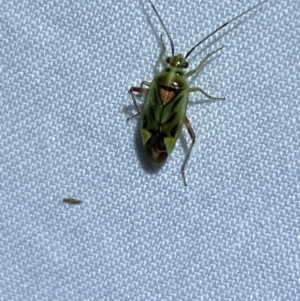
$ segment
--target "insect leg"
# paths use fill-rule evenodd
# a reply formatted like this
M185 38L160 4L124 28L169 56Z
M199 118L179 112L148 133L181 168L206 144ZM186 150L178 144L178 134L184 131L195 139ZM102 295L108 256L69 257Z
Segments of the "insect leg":
M225 47L223 46L206 55L205 57L200 63L197 67L197 68L186 73L186 77L188 77L194 74L199 71L203 67L205 63L210 57L223 48ZM215 97L210 95L203 90L199 87L193 87L188 89L188 92L198 92L198 91L205 95L205 96L211 100L225 100L225 98Z
M144 82L141 82L140 87L131 87L128 92L130 93L136 110L137 112L138 113L128 118L127 121L134 117L138 116L140 113L140 112L135 96L134 92L138 93L138 96L145 95L147 94L149 89L148 88L144 88L143 86L147 86L149 87L151 83L146 81L142 81Z
M194 69L186 73L185 76L186 78L191 76L200 70L201 70L207 60L213 55L220 50L224 48L224 46L221 47L210 53L205 56L204 58L196 68L197 69Z
M203 90L199 87L191 87L193 88L189 88L188 90L189 94L191 92L200 92L204 95L211 100L225 100L225 98L221 97L215 97L210 95Z
M187 117L185 117L184 122L185 125L192 140L191 144L186 155L181 168L182 178L183 176L184 185L187 186L186 181L185 174L184 169L185 171L185 167L190 155L195 142L196 137L192 127Z

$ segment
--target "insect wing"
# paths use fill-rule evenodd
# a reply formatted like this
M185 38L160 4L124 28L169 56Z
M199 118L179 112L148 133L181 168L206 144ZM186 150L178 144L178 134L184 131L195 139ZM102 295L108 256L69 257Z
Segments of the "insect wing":
M166 88L162 88L155 80L151 84L149 91L144 104L142 118L142 141L144 146L151 137L157 130L164 136L164 141L168 154L171 152L181 131L183 121L185 117L188 98L188 94L185 89L168 91L169 95L173 93L172 99L164 106L162 98L166 97Z
M167 136L164 139L168 153L170 154L181 132L182 127L184 119L186 114L186 110L188 101L188 95L187 90L183 89L168 103L163 107L161 119L162 132Z
M145 145L152 135L157 129L160 122L163 106L161 101L157 94L157 85L154 80L152 82L147 95L143 106L142 119L142 128L141 132L142 140L143 145Z

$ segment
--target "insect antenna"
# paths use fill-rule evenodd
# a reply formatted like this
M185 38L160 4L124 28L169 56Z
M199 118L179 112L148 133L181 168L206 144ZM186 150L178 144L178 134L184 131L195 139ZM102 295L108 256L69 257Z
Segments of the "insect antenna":
M186 58L201 44L206 40L216 33L217 32L231 23L242 16L246 14L252 10L266 2L268 1L266 0L255 5L237 16L233 18L217 28L208 35L198 43L190 49L187 53L185 57Z
M159 14L151 0L148 0L153 9L161 24L169 39L171 45L172 55L173 57L174 55L174 44L169 32L163 22Z

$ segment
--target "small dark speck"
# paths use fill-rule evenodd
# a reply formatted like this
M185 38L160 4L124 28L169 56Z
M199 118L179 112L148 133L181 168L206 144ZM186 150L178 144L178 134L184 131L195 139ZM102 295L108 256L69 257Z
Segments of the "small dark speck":
M67 203L71 205L77 205L82 203L82 201L74 198L64 198L63 201L65 203Z

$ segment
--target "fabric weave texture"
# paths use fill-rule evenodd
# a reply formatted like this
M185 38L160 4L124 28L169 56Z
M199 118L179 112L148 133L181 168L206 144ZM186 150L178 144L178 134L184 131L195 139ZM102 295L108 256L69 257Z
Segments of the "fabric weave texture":
M196 142L186 169L187 188L183 184L179 169L190 143L186 128L166 163L159 170L148 164L140 144L137 119L125 120L135 113L128 89L152 78L160 69L158 61L161 33L170 55L170 44L148 1L80 1L54 0L50 1L6 0L1 3L0 196L0 301L17 300L182 300L295 301L300 300L300 80L300 2L271 0L222 30L207 41L189 57L190 69L195 68L205 55L223 45L224 49L210 60L199 73L190 79L191 86L199 86L209 94L220 97L227 97L225 101L210 102L200 93L191 94L187 113L197 137ZM255 4L255 0L153 1L175 42L175 52L185 53L213 29ZM64 197L75 197L83 202L75 206L61 202Z

